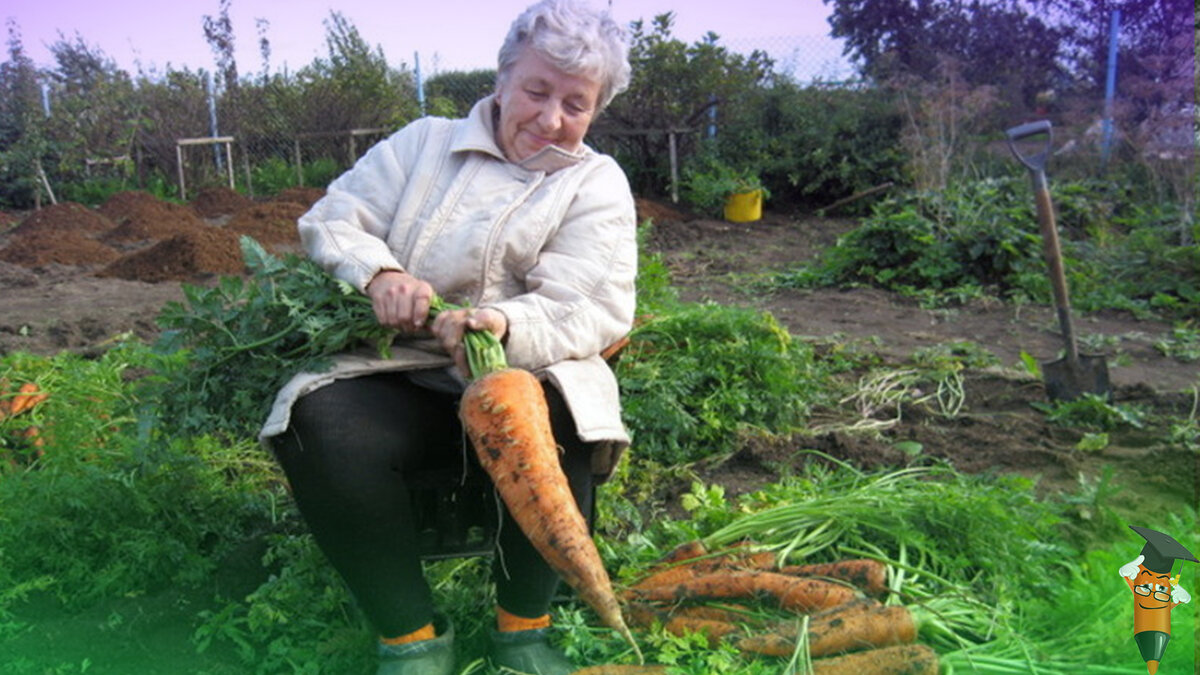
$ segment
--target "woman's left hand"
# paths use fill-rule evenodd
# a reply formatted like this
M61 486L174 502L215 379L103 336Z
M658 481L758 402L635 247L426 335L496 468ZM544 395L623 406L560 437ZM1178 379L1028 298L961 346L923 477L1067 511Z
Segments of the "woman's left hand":
M448 353L452 355L458 367L465 377L470 377L463 340L464 333L468 330L486 330L493 333L499 339L503 339L507 332L507 317L501 312L490 308L468 309L446 310L439 312L429 328Z

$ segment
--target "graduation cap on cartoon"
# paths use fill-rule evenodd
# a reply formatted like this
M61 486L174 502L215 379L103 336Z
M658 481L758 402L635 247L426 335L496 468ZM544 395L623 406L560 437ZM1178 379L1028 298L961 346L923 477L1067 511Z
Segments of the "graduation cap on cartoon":
M1144 557L1143 566L1152 572L1159 574L1169 574L1176 559L1194 562L1200 562L1196 557L1181 544L1171 536L1160 532L1137 526L1128 526L1147 541L1140 554Z

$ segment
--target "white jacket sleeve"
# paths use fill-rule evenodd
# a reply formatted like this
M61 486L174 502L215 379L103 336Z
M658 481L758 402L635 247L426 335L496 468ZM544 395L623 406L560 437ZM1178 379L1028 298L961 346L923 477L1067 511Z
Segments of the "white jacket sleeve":
M329 185L326 196L315 204L298 222L299 233L308 256L333 275L363 290L378 272L388 269L404 270L389 248L387 241L407 176L409 158L403 157L408 138L418 133L419 122L411 125L372 147L353 167Z
M505 314L509 323L505 348L511 365L535 369L565 360L591 357L631 330L635 305L635 281L637 264L636 219L634 203L626 177L616 162L605 157L585 180L572 201L560 226L546 243L525 279L526 293L489 305Z

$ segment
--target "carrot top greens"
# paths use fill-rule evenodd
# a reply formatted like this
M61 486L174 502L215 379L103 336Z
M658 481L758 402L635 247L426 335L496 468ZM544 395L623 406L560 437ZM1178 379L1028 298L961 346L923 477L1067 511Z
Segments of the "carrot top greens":
M224 434L233 437L255 436L270 409L277 391L297 372L325 370L332 365L331 356L365 344L371 345L386 358L397 332L378 323L369 299L345 282L335 279L313 262L295 255L272 256L250 237L240 240L248 277L227 276L210 287L183 284L184 301L167 303L156 320L163 332L154 346L159 358L155 376L146 380L150 400L156 401L152 424L164 434ZM507 366L503 347L493 333L482 331L466 335L468 361L473 378ZM430 315L459 307L436 297Z

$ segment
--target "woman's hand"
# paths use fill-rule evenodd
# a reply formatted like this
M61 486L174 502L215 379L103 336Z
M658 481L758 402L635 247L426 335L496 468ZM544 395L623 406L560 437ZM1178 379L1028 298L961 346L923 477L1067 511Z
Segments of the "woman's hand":
M495 334L498 339L503 339L507 332L507 318L502 312L490 308L472 309L463 309L442 311L435 318L430 328L445 350L452 355L459 369L465 377L470 378L470 373L463 341L463 334L469 330L486 330Z
M365 290L372 303L374 312L381 325L398 330L404 333L414 333L424 328L429 312L431 300L434 296L434 291L431 285L405 272L386 270L377 274L368 284Z

